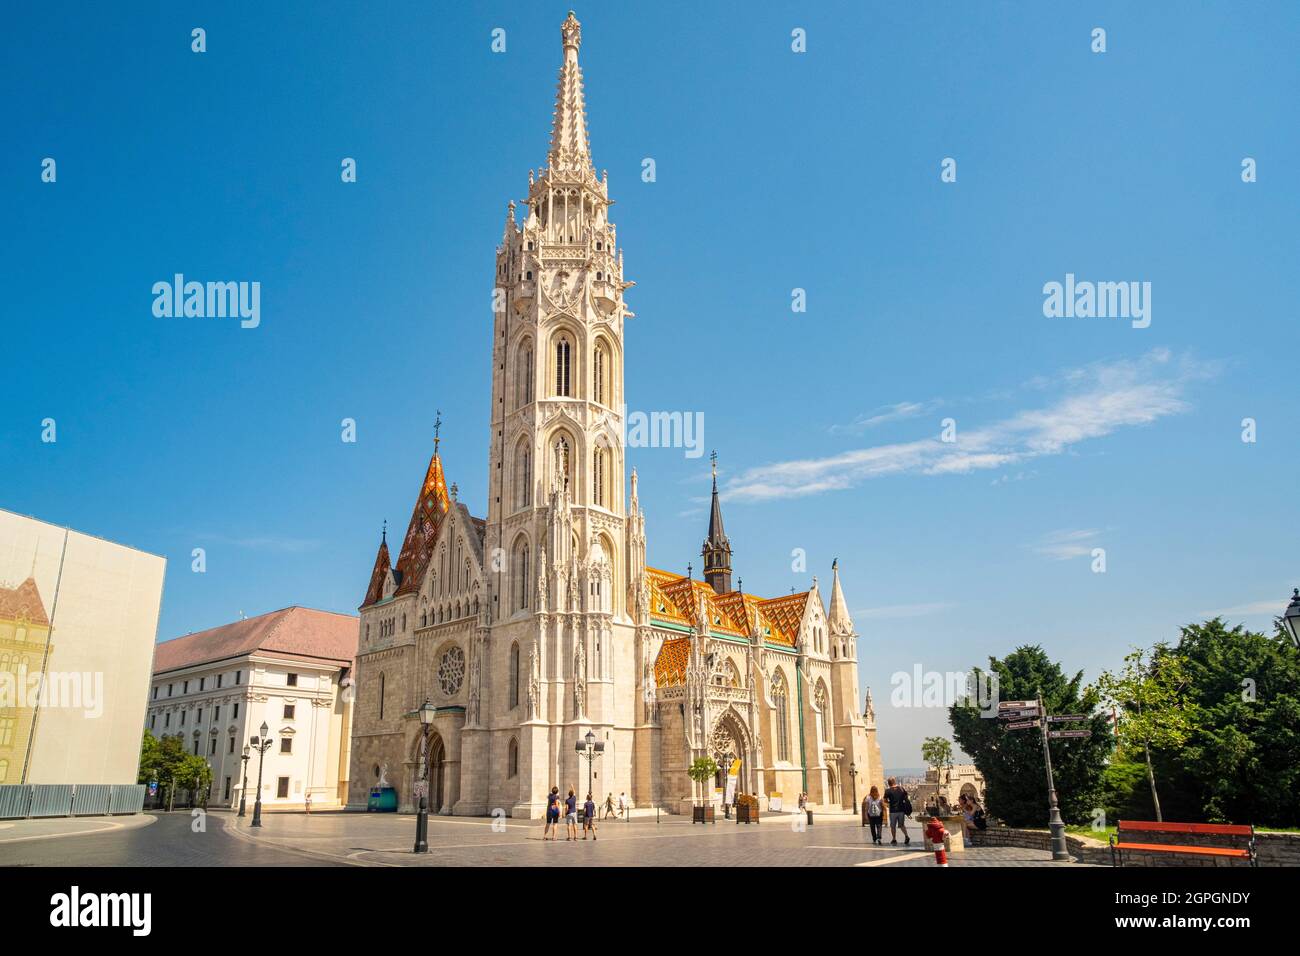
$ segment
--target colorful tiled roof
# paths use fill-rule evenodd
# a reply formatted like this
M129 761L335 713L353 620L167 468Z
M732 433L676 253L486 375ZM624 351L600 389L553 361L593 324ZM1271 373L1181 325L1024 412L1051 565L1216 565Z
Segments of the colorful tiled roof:
M764 639L772 643L795 647L807 600L808 591L779 598L768 599L733 591L718 596L708 584L654 568L646 568L651 602L650 611L652 621L689 626L696 624L700 597L704 597L710 618L709 627L712 633L748 638L754 627L762 627Z
M361 607L366 607L379 601L383 593L383 588L387 575L391 570L391 560L385 536L378 551L369 585Z
M690 654L690 638L679 638L666 641L661 647L655 662L655 682L658 687L681 685L684 681Z
M395 572L398 583L397 595L417 591L432 554L440 526L450 507L450 502L440 457L435 449L431 460L404 539Z
M0 586L0 620L13 621L21 620L35 625L49 625L49 620L38 587L33 577L29 577L15 588Z
M357 651L359 632L359 617L294 606L170 640L156 645L153 670L157 673L243 656L254 652L297 659L333 662L340 666L351 666Z

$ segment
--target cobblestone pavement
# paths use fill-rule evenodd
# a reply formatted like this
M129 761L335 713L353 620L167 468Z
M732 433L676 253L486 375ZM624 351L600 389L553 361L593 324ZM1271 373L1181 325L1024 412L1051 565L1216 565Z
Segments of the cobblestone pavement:
M566 842L563 830L556 841L543 841L541 822L466 818L430 817L428 855L412 853L416 823L414 815L345 813L265 814L261 830L250 828L251 818L215 811L207 815L205 832L194 832L189 811L145 815L107 830L104 820L21 821L0 830L0 866L302 866L860 866L865 867L934 866L933 854L925 852L916 838L911 846L871 846L867 833L852 817L818 817L814 826L796 830L793 816L770 816L754 826L723 820L711 825L694 825L678 816L648 817L600 824L595 841ZM972 849L950 855L951 866L1080 866L1052 863L1045 851L1001 847ZM68 834L57 838L46 836L56 830Z
M744 826L725 820L711 825L695 825L678 817L607 822L599 826L596 841L566 841L563 830L556 841L543 841L541 822L437 817L429 818L429 854L414 855L415 816L390 814L266 815L261 832L254 835L241 826L240 836L269 845L370 866L641 866L935 866L933 854L922 850L919 838L910 845L872 847L867 833L853 818L827 819L801 831L791 825L794 818L768 817L761 824ZM950 855L951 866L1080 866L1053 863L1046 851L1002 847L973 849Z

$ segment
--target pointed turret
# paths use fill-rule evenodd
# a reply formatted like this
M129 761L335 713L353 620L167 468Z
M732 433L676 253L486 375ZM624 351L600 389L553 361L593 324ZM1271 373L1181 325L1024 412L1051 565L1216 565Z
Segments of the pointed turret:
M583 94L582 72L578 60L578 53L581 42L581 25L571 10L561 27L563 54L563 62L559 75L553 126L548 162L552 172L559 170L578 170L594 174L590 159L589 139Z
M724 594L731 591L731 560L732 552L729 540L724 530L716 478L717 472L716 464L717 456L716 451L711 454L713 478L711 511L708 534L702 549L702 555L704 559L704 579L717 594Z
M853 625L841 585L838 569L838 562L836 558L832 563L833 577L833 585L828 620L829 630L832 635L850 635L854 634Z
M399 594L417 591L432 553L441 524L450 509L450 500L438 448L440 440L438 433L441 423L440 416L435 425L434 449L419 496L415 504L397 563L395 574Z
M362 607L366 607L377 602L383 595L384 586L392 568L390 555L386 540L386 520L381 533L381 543L379 547Z

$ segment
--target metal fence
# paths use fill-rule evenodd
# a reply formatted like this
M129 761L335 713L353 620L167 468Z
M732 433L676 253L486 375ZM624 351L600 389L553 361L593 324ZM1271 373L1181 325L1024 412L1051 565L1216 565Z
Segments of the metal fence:
M57 785L0 785L0 819L91 815L132 814L141 812L146 789L144 785L109 785L101 784Z

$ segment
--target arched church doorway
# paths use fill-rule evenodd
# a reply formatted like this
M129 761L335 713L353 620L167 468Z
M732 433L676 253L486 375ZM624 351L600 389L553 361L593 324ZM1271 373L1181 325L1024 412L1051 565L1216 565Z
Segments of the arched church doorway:
M429 776L429 786L430 796L429 805L431 812L440 813L445 804L446 750L442 738L435 734L430 745Z
M747 735L735 714L729 711L721 716L715 725L710 742L711 755L718 764L718 770L714 778L714 787L722 790L723 800L734 804L736 794L749 791L750 758ZM730 769L738 764L733 793L728 792Z

